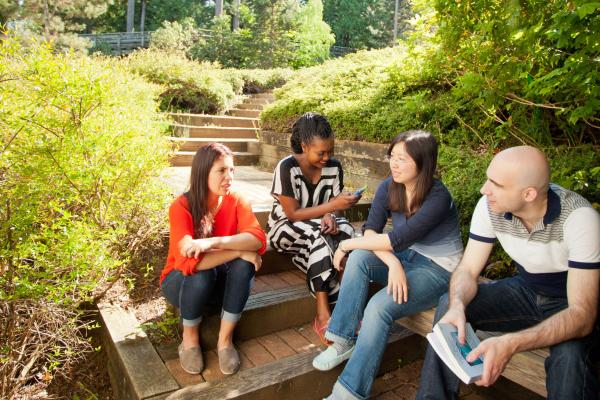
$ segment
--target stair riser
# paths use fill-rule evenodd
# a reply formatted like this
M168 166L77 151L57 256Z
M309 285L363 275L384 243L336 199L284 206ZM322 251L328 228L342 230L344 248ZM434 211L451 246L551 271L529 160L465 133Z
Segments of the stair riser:
M193 155L180 155L176 154L169 160L171 165L179 167L184 166L192 166ZM235 165L242 166L246 166L255 165L258 163L259 155L239 155L235 157Z
M260 111L249 110L233 109L228 112L229 115L239 117L258 118L260 114Z
M258 110L262 110L264 107L264 105L262 104L248 103L242 103L244 104L239 104L234 108L241 109Z
M251 98L260 99L267 99L273 101L275 100L275 98L274 94L270 93L259 93L251 96Z
M263 105L268 104L272 102L272 100L268 98L252 98L252 97L247 99L242 103L247 104L258 104Z
M182 143L178 149L180 151L196 151L201 148L207 145L210 142L199 142L187 141ZM233 151L246 152L248 149L247 142L223 142L227 147ZM219 140L214 140L217 142Z
M241 138L256 139L258 130L241 128L239 129L234 128L226 129L222 129L210 127L190 127L174 126L174 135L178 137L205 138L230 138L234 139Z
M225 116L190 115L173 115L174 121L180 124L194 126L200 126L211 125L227 127L233 127L258 128L258 121L254 120L233 118L229 118Z
M304 298L283 302L265 307L244 311L240 320L236 327L235 336L235 341L243 341L278 331L303 325L309 323L314 318L315 312L315 300L307 294ZM203 345L203 351L214 349L216 348L220 323L220 315L216 314L204 319L201 326L201 342Z

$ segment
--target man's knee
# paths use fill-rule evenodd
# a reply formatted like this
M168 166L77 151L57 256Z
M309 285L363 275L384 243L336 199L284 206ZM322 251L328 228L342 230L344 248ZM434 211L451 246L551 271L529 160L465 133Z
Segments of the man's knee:
M560 369L567 368L571 370L577 369L583 367L587 359L590 355L590 345L584 340L573 339L554 345L550 347L550 355L545 361L546 370L547 369L555 367Z

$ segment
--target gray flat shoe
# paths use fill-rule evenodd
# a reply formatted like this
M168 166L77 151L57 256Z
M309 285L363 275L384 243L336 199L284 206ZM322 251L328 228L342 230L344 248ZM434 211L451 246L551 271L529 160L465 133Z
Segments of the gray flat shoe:
M221 372L226 375L230 375L235 373L239 370L240 366L240 362L239 355L237 351L234 347L228 347L218 351L218 355L219 365Z
M202 352L200 347L193 347L187 350L183 350L183 344L180 344L178 348L179 359L182 369L186 372L190 374L200 374L204 367Z

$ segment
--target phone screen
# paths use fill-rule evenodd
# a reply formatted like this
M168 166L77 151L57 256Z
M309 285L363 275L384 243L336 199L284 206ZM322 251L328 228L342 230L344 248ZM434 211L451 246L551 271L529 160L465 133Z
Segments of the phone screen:
M355 191L354 194L355 196L359 196L363 194L362 193L366 190L367 186L367 185L364 186Z

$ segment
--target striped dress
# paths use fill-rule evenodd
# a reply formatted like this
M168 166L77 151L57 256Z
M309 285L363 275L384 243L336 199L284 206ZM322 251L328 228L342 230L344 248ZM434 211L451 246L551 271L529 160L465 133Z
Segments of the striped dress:
M330 158L322 170L320 180L315 185L306 179L302 173L299 163L293 156L288 156L279 162L275 169L271 193L275 199L268 223L268 242L270 246L280 252L293 254L292 263L307 275L307 283L310 293L314 296L315 292L328 292L329 303L336 303L339 289L338 273L333 267L332 256L340 241L352 237L354 233L353 228L345 218L337 217L338 235L323 235L320 230L320 218L302 221L292 222L288 220L277 197L281 195L296 198L301 208L311 207L326 203L331 199L341 193L343 189L343 171L340 162Z

